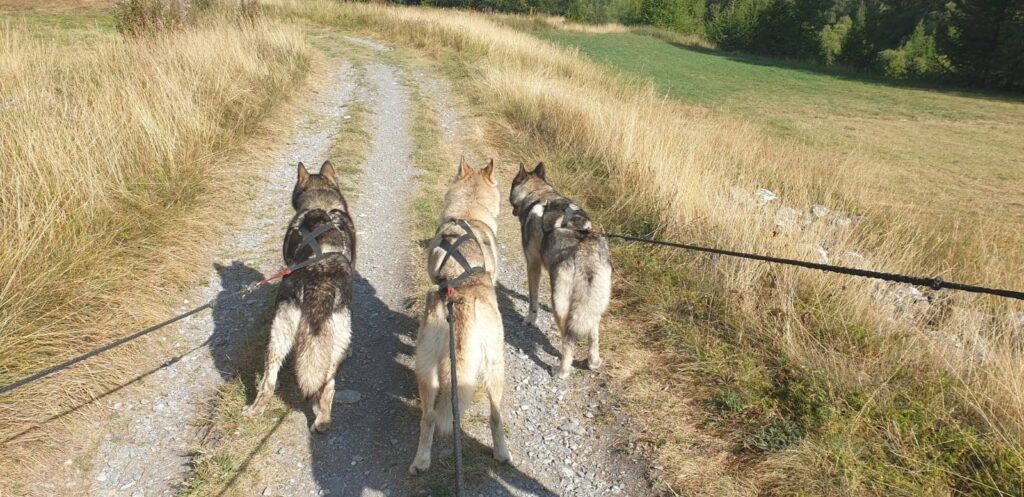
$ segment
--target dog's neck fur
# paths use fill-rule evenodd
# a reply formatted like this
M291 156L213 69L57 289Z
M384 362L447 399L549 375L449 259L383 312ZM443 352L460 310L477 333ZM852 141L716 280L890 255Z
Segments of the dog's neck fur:
M546 202L562 197L553 186L545 181L538 179L535 181L525 181L516 187L528 190L526 194L522 196L516 205L517 210L522 217L528 215L528 211L534 204L546 204Z
M321 209L326 211L333 210L341 210L347 213L347 205L341 194L332 188L326 187L309 189L302 192L295 197L294 206L297 211L316 209Z
M490 208L482 203L471 200L465 202L456 202L446 205L442 213L441 218L442 223L460 219L470 221L476 221L484 224L490 228L493 232L497 233L497 223L496 216L492 213ZM481 216L481 211L485 212L487 215Z
M493 233L497 233L497 218L500 202L496 189L492 185L464 184L451 187L445 197L445 205L440 218L442 223L458 219L479 222L489 227Z

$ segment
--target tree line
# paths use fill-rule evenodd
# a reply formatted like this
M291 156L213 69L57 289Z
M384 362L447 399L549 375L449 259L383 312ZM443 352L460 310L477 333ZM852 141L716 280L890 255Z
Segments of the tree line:
M522 13L537 12L564 16L571 20L587 23L618 22L629 25L650 25L682 33L699 35L711 40L720 48L882 74L895 79L955 82L972 86L1024 92L1024 0L421 0L424 4Z

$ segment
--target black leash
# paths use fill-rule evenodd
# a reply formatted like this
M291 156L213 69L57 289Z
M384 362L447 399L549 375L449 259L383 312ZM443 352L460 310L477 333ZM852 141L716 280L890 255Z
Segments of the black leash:
M1024 292L1005 289L996 289L954 282L949 282L937 277L918 277L839 266L728 250L660 240L606 232L597 230L588 230L584 233L632 241L740 258L820 270L826 272L862 277L929 287L935 290L947 289L958 290L973 293L986 294L1020 300L1024 300Z
M455 497L461 497L464 493L461 430L461 415L459 407L456 359L456 343L454 304L454 288L448 287L446 294L446 308L447 314L446 319L449 325L449 347L451 390L451 402L453 413L453 442L455 457Z
M4 386L0 387L0 395L4 394L44 378L88 359L137 339L204 310L214 308L219 300L226 297L240 297L244 298L257 289L267 285L273 281L285 277L298 270L321 262L335 255L345 255L337 252L323 253L316 238L325 232L338 227L332 223L328 223L311 232L303 228L299 228L303 238L303 244L311 247L314 253L314 257L283 269L261 281L252 283L241 289L225 295L219 295L204 304L182 313L162 322L88 352Z
M81 355L26 377L0 388L0 396L31 383L37 381L81 362L134 340L209 308L214 308L219 296L201 305L160 323L147 328ZM227 295L232 297L250 292L261 286L257 283Z

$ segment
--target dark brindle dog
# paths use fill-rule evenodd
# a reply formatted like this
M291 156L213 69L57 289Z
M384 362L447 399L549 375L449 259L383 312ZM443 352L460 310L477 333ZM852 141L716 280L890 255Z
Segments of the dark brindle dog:
M322 433L329 427L335 386L334 376L340 363L347 354L351 339L351 315L353 272L356 252L355 229L333 167L326 161L318 174L309 174L301 162L298 166L298 179L293 191L292 202L296 212L286 231L283 248L285 262L290 268L319 257L315 248L319 247L321 260L293 272L282 281L278 294L276 314L271 329L264 376L256 400L244 411L248 415L257 415L263 411L274 392L278 373L285 357L294 349L296 376L301 393L311 404L315 417L311 430Z

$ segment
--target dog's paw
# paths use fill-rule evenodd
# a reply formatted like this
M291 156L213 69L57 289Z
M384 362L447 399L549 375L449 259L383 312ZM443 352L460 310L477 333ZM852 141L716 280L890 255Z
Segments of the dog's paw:
M523 322L532 325L536 323L537 316L537 312L531 312L524 316L523 318Z
M572 372L570 368L557 368L552 371L552 375L558 379L564 380L568 378Z
M498 462L504 464L508 464L512 462L512 457L507 448L502 450L496 450L493 455L494 459Z
M588 360L588 368L591 370L597 370L603 365L603 360L599 357L595 357Z
M328 431L330 427L330 421L315 421L310 428L311 433L324 433Z
M254 404L247 406L243 409L242 414L247 417L256 417L261 415L264 411L264 406L260 405L254 403Z
M429 469L430 463L429 459L425 461L421 461L418 459L413 462L409 468L410 475L415 476L425 473Z

